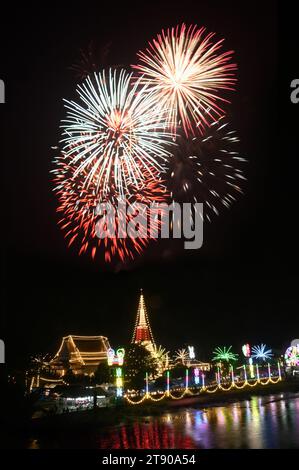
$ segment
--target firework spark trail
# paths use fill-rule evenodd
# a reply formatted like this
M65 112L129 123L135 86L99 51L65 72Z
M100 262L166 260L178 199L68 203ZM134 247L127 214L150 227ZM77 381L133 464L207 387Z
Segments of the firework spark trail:
M169 190L174 201L181 202L191 201L204 203L204 217L211 222L211 215L218 215L221 207L229 208L242 191L242 185L246 179L243 174L243 167L246 160L240 156L238 150L239 140L235 131L231 129L229 123L222 118L211 125L206 131L204 135L191 138L179 137L177 141L177 146L169 165Z
M109 194L104 194L98 191L95 183L89 185L87 190L84 185L85 174L75 175L77 167L66 163L63 156L56 158L54 174L55 191L59 202L57 212L62 214L59 224L68 240L68 247L77 242L79 255L89 252L94 260L97 253L104 256L106 262L117 260L123 262L134 259L137 254L141 254L150 241L150 229L158 230L161 226L161 216L158 209L153 208L151 215L151 228L149 224L150 203L168 203L169 196L163 183L153 169L149 172L144 174L143 188L130 187L130 195L127 201L127 213L117 212L119 195L112 184L109 189ZM142 219L139 229L140 236L136 238L130 236L130 232L126 238L118 237L118 230L120 226L127 226L139 212L138 203L146 204L146 211L141 213ZM104 227L108 217L102 218L98 213L97 208L100 203L106 203L111 210L108 227ZM105 230L108 235L103 238L97 238L96 227ZM112 227L112 233L109 233L109 227ZM88 169L84 169L85 173L88 174ZM97 181L97 174L93 180Z
M215 33L206 33L206 29L183 25L163 31L151 42L145 52L141 51L137 54L141 63L132 66L142 75L141 83L147 84L156 97L157 104L163 111L168 110L168 125L174 133L176 124L181 120L185 136L194 135L194 129L198 128L202 134L205 128L222 115L223 111L219 104L229 101L218 94L220 90L232 90L236 81L233 74L237 67L231 60L233 51L220 52L223 40L213 41Z
M156 174L164 171L166 162L172 154L165 148L172 143L172 134L165 130L165 121L153 104L154 100L152 93L147 93L147 86L140 87L140 79L132 85L131 80L132 75L123 70L119 72L110 70L108 74L104 71L86 79L82 85L78 85L77 90L81 103L65 100L65 106L67 110L67 118L62 121L64 152L65 157L72 165L76 165L74 176L84 175L84 186L87 190L89 185L94 183L96 175L96 191L101 191L104 195L109 193L109 187L112 183L121 197L127 195L129 186L143 187L144 181L144 172Z

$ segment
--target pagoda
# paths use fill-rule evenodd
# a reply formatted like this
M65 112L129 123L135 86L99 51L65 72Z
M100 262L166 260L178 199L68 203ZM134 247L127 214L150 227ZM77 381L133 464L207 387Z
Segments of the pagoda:
M149 351L154 354L155 347L155 343L150 325L144 300L143 290L141 289L139 302L138 307L136 320L133 334L131 343L138 343L142 345Z

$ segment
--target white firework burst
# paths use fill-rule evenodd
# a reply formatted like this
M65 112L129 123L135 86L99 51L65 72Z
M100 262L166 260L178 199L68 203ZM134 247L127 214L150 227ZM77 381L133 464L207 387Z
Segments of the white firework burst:
M123 70L118 71L110 69L108 73L104 71L86 78L82 85L78 85L76 90L80 98L80 102L64 100L67 114L61 125L63 132L62 138L64 159L70 164L76 166L75 176L85 173L85 189L97 178L96 185L104 194L109 192L109 185L113 183L121 197L128 194L128 185L133 184L138 188L144 179L144 171L164 171L165 163L171 155L166 146L172 144L172 134L166 131L163 116L157 114L152 95L148 91L146 86L140 86L140 79L132 83L132 75Z

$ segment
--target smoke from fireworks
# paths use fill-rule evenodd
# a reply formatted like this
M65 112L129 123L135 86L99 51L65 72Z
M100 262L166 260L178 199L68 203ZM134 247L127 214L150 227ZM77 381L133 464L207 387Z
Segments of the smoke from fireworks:
M169 170L170 175L169 186L172 198L178 202L186 202L191 201L204 203L204 214L207 220L211 221L211 215L218 215L220 208L224 206L228 208L242 191L242 183L244 183L243 168L245 160L238 154L238 146L239 140L234 130L231 130L229 124L223 118L213 123L206 131L204 135L187 139L184 135L178 137L176 149L173 157L170 161Z
M206 33L205 27L198 29L196 25L188 27L184 24L179 27L168 29L157 36L145 51L141 51L137 54L141 62L133 67L143 76L141 82L148 85L155 94L158 105L168 112L168 125L175 132L174 123L181 121L185 135L193 135L196 127L202 132L208 125L223 114L220 104L228 101L218 94L220 90L231 90L236 80L233 75L237 65L231 62L232 51L220 52L224 39L214 42L214 33Z
M102 68L107 66L107 58L109 54L112 43L111 41L105 44L101 45L96 44L94 41L90 41L85 49L81 48L79 51L79 56L77 60L73 65L68 68L73 71L77 79L82 80L93 74L97 72Z
M147 86L140 87L140 81L131 86L131 75L123 70L119 72L110 70L108 74L104 71L86 79L77 89L81 103L65 100L67 111L67 118L63 121L62 128L64 129L62 141L64 145L63 151L66 159L71 165L76 166L74 177L84 175L84 188L88 189L90 185L96 185L95 190L105 195L109 193L110 186L114 185L119 195L127 197L130 185L140 189L144 183L144 172L153 174L153 169L156 174L164 170L164 165L170 155L165 145L170 143L171 134L165 131L165 127L160 115L158 120L151 93L147 93Z

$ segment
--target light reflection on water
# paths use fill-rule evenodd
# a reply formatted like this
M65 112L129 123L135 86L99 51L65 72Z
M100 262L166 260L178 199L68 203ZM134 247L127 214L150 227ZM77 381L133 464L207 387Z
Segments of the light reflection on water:
M83 436L77 436L78 442L66 442L63 437L51 445L50 442L34 441L34 447L69 447L120 449L133 448L139 449L200 448L299 448L299 393L295 394L288 394L270 395L262 397L255 396L249 400L228 404L224 406L212 406L206 409L194 408L178 408L162 415L139 418L133 423L125 423L120 425L107 427Z

